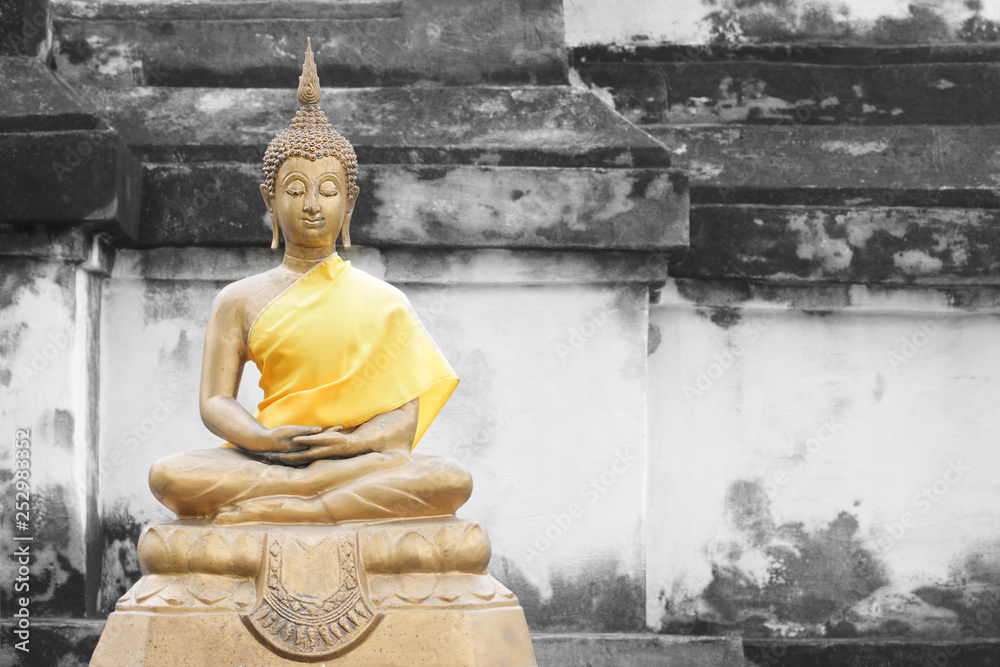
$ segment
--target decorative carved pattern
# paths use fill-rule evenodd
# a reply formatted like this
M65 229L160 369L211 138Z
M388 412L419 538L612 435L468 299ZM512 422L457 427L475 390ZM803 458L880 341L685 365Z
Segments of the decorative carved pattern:
M513 593L490 575L478 575L458 573L440 574L377 575L368 578L373 603L382 610L418 607L425 608L486 608L518 605L517 600Z
M489 539L485 531L479 524L453 520L443 523L419 523L413 524L377 526L360 533L362 555L366 573L373 574L433 573L462 572L485 575L492 553Z
M217 613L221 611L243 612L252 607L256 594L256 588L252 580L237 579L229 577L197 574L189 575L167 575L149 574L142 577L118 602L116 611L177 612L182 610L186 613Z
M347 532L337 536L340 572L340 586L335 592L323 599L289 589L283 566L282 544L280 539L271 539L266 559L263 590L256 607L242 616L243 622L277 653L297 659L318 660L328 658L352 648L366 637L383 617L369 603L359 576L356 551L353 538L349 538Z

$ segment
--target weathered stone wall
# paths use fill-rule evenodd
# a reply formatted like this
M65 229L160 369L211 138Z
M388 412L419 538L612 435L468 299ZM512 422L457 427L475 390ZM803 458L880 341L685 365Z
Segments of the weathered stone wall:
M651 531L647 549L648 600L661 591L667 596L649 610L669 631L701 623L719 630L737 628L747 636L996 636L1000 631L997 619L1000 522L994 508L1000 486L992 472L997 458L995 410L1000 357L992 351L997 334L996 289L981 289L974 304L947 290L822 286L809 288L737 289L727 284L694 285L688 280L671 281L651 315L651 326L664 341L684 341L684 346L664 345L650 357L651 475L662 483L651 486L650 513L665 516L661 531ZM686 502L702 509L695 515L671 514L668 509Z
M996 32L990 8L951 2L923 3L678 3L637 3L621 20L643 19L648 27L631 33L612 21L602 28L593 19L594 3L566 2L568 41L580 45L570 57L572 73L632 121L662 141L692 181L691 243L651 311L649 498L647 551L647 624L671 632L738 632L745 637L996 637L1000 632L1000 526L996 509L994 400L1000 373L995 352L997 263L996 182L1000 159L996 146Z

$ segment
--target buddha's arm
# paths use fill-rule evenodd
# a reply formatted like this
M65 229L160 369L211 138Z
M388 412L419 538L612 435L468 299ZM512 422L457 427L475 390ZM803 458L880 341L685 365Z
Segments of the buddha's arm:
M247 360L245 312L242 301L228 288L222 291L214 302L206 334L200 392L200 409L203 422L210 431L242 449L260 452L288 452L302 450L306 445L292 443L293 437L319 433L321 428L291 425L268 429L253 417L236 399L243 367Z
M306 435L295 437L292 442L297 445L308 445L309 449L297 452L271 454L267 456L269 461L291 465L298 465L319 459L354 456L367 453L394 450L410 451L416 433L419 399L415 399L395 410L378 415L348 432L330 429L314 435Z

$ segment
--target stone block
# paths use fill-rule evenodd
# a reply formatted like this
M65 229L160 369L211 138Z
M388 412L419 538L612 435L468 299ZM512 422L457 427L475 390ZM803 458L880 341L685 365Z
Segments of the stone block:
M996 210L982 209L881 207L787 207L702 205L693 207L691 219L691 246L683 259L671 267L672 277L696 279L745 279L778 283L831 282L874 284L965 285L996 285L1000 279L1000 261L995 254L1000 241L1000 222Z
M559 1L469 3L458 0L383 2L319 3L314 1L273 3L229 2L171 3L177 12L151 8L156 4L119 2L105 9L102 2L77 3L70 0L52 2L58 68L74 81L88 81L106 85L221 86L284 85L297 79L304 40L311 36L321 79L327 85L352 86L395 85L428 81L450 84L491 83L553 84L566 82L566 64L562 41L562 7ZM317 5L327 5L317 16L312 15ZM129 9L119 16L114 12L115 6Z
M686 637L659 635L615 634L538 634L533 639L539 667L619 667L625 665L632 667L741 667L749 664L744 661L740 637Z

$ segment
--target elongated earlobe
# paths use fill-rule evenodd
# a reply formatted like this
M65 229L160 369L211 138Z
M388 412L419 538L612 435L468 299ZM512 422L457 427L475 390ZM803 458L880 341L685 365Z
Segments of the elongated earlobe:
M273 201L266 184L260 184L260 191L266 207L270 215L272 224L272 239L270 247L272 251L279 249L279 226L273 208Z
M341 230L341 238L342 244L345 249L351 247L351 242L349 232L350 222L350 218L347 218Z

